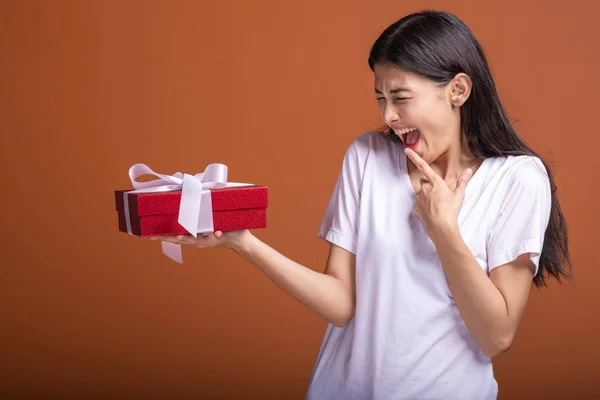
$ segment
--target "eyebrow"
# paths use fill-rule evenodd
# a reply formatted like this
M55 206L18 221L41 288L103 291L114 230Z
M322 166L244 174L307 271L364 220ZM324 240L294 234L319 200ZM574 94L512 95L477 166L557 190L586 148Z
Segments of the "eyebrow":
M395 94L401 92L410 92L410 89L403 87L398 87L400 88L395 88L389 91L391 94ZM375 93L380 94L382 94L382 92L377 89L375 89Z

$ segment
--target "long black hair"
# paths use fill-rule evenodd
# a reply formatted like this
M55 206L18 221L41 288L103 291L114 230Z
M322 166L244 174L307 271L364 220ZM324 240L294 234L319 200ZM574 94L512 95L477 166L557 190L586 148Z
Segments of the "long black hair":
M460 110L461 126L467 140L469 148L474 156L483 158L496 156L523 155L535 156L541 159L518 135L508 118L499 98L485 54L481 46L467 26L453 14L444 11L427 10L407 15L387 28L376 41L371 50L368 61L371 71L376 63L389 63L409 72L422 76L445 86L459 73L466 73L472 80L471 94ZM557 189L549 166L542 160L547 170L551 188L551 213L548 226L545 232L543 248L540 256L538 272L534 278L535 287L546 286L545 276L554 278L561 282L561 277L570 278L572 270L568 247L567 226L556 193ZM394 140L398 139L389 128L382 132ZM568 273L563 266L569 266Z

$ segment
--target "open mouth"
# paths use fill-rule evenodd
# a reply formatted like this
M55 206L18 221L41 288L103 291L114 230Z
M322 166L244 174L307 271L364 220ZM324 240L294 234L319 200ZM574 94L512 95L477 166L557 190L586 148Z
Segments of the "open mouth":
M414 147L418 142L420 138L420 131L416 128L407 128L396 132L397 135L399 136L406 147Z

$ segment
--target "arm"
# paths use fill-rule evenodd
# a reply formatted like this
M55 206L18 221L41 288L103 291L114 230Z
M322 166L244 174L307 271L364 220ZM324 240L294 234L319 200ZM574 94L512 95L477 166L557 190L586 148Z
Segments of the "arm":
M355 315L355 243L360 193L363 171L367 136L362 136L351 144L346 151L339 176L324 215L319 231L318 236L331 243L329 254L324 274L312 270L289 259L248 233L243 233L243 239L233 249L248 261L259 268L270 279L288 294L334 325L340 327L346 325Z
M332 244L329 253L325 273L320 273L299 264L281 254L258 239L248 231L242 246L233 247L235 251L266 274L270 279L288 294L328 321L339 327L346 325L354 317L355 305L355 256L351 252Z
M462 317L471 333L478 343L486 356L494 357L506 351L512 343L527 302L535 267L528 254L521 255L514 261L492 270L489 277L485 273L463 240L458 229L451 229L434 241L454 299Z
M219 247L232 249L263 272L276 284L288 294L334 325L340 327L344 326L353 318L355 310L355 255L351 252L331 243L325 273L320 273L297 263L281 254L258 239L247 230L242 231L222 232L218 231L207 236L194 237L190 235L168 236L153 237L152 239L173 243L192 245L203 248Z
M541 253L544 230L547 225L550 208L548 183L540 179L539 170L532 164L524 164L514 176L500 215L487 241L489 277L485 273L462 238L458 225L458 216L464 197L466 185L473 173L467 169L459 179L455 188L451 190L444 180L433 171L428 164L415 153L407 148L406 153L424 176L420 190L416 195L415 211L423 222L431 239L435 245L457 307L465 323L485 354L490 358L499 355L510 346L525 308L532 282L537 266L532 260Z
M364 142L369 138L363 135L358 142L350 145L345 154L341 170L319 231L319 236L331 244L325 272L320 273L297 263L284 256L255 237L247 230L227 232L215 232L205 237L200 236L196 238L190 235L181 235L177 237L159 237L155 239L182 244L189 244L201 247L224 247L231 248L252 264L256 266L276 284L288 294L334 325L340 327L345 325L353 318L355 310L355 239L363 160L363 150L367 148ZM337 234L329 235L333 228Z

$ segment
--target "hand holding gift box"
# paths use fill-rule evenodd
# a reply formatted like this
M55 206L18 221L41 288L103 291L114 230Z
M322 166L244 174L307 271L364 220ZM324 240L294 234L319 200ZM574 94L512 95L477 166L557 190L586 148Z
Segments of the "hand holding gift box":
M247 183L227 182L227 166L223 164L209 164L204 172L193 175L178 173L168 175L156 173L144 164L135 164L128 171L134 190L115 190L115 200L119 218L119 230L137 236L172 236L184 234L203 235L218 231L224 232L238 230L267 228L266 210L268 203L268 188ZM178 244L162 241L163 252L175 261L182 263L181 249ZM148 182L138 182L137 178L146 174L153 175L159 178Z

